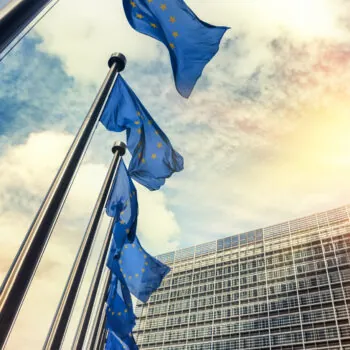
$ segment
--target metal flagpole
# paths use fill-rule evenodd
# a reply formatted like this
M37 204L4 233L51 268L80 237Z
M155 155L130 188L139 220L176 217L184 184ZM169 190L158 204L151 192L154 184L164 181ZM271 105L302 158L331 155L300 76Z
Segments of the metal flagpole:
M22 244L5 278L0 290L0 349L5 344L12 327L40 260L65 200L81 160L88 146L99 121L99 117L111 87L118 72L122 71L126 64L126 59L124 55L115 53L111 57L108 62L110 69L98 93L63 162Z
M91 332L86 349L94 350L98 349L98 345L103 335L105 320L105 303L107 299L109 287L112 275L110 270L107 268L107 275L104 282L99 302L97 306L96 314L91 328Z
M97 346L97 350L102 350L105 348L104 344L105 346L107 335L107 331L105 327L103 327L99 338ZM104 326L105 322L105 320L103 323Z
M104 241L91 284L85 303L84 307L76 333L73 345L73 349L82 349L84 344L88 327L91 317L91 315L101 279L103 270L105 265L106 258L112 237L114 222L112 218Z
M6 48L37 15L43 10L45 6L53 0L11 0L4 8L0 10L0 55Z
M112 183L121 160L121 156L125 154L126 145L121 142L114 144L112 150L114 156L110 166L96 203L90 220L85 234L74 263L64 291L44 345L44 349L56 350L60 349L65 335L72 311L83 277L88 260L99 225L101 221L107 199L110 192Z

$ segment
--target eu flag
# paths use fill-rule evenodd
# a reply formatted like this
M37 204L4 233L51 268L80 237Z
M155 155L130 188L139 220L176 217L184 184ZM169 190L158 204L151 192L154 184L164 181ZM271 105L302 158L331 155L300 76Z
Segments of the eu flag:
M175 172L183 170L183 157L175 151L167 137L155 122L135 94L127 84L123 78L119 75L112 90L101 117L101 122L108 130L119 132L127 129L127 146L132 156L129 166L129 175L141 184L151 190L157 190L165 183L165 179L169 177Z
M108 334L106 343L105 350L137 350L138 348L135 341L131 333L127 336L123 338L118 337L113 331L109 331Z
M129 175L123 160L121 159L113 185L112 189L106 204L106 211L108 215L114 218L113 234L116 245L116 249L120 250L126 239L130 242L134 240L136 233L138 210L138 202L136 189Z
M184 97L189 97L196 82L201 75L205 66L213 57L217 53L221 39L228 27L220 27L214 26L200 20L185 3L183 0L173 0L169 1L163 0L123 0L124 10L130 25L136 30L142 33L150 36L160 41L168 48L170 56L175 83L178 92Z
M113 331L117 335L122 338L127 337L131 333L133 328L135 325L135 320L136 318L133 312L132 299L128 288L122 275L119 272L118 275L112 275L112 279L110 285L109 293L107 301L106 318L106 328Z
M160 285L163 279L170 270L170 268L146 252L142 247L137 237L136 236L134 243L130 243L124 244L119 261L120 269L131 293L140 300L146 303L150 296Z
M106 264L113 274L117 274L121 273L120 269L119 260L122 248L122 247L117 246L117 245L114 239L112 239L112 240Z

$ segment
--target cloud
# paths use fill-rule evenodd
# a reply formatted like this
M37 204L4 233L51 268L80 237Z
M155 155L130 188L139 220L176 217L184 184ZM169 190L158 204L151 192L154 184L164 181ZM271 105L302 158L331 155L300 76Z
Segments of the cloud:
M138 60L141 56L144 61L157 58L157 44L152 38L141 44L139 38L140 34L134 31L127 22L122 5L122 1L105 0L98 6L94 0L81 0L71 1L61 0L50 14L36 27L36 32L44 39L39 48L47 53L59 56L63 62L66 72L70 75L88 82L101 81L107 70L107 60L112 52L116 51L124 53L130 61Z
M106 61L110 54L115 51L123 52L130 62L126 70L133 70L135 65L142 64L143 72L156 61L169 62L168 52L165 47L153 39L134 31L127 22L122 5L122 1L104 0L102 5L97 6L93 0L77 0L73 1L61 0L55 8L40 23L36 28L36 32L44 39L39 48L47 53L60 57L68 74L84 81L100 81L107 70ZM233 39L238 36L244 37L241 46L244 59L236 62L236 72L250 74L258 66L269 62L272 57L266 43L271 40L280 36L288 37L295 42L309 42L318 38L337 40L349 40L349 35L344 25L338 22L343 13L344 3L340 0L333 1L321 0L283 2L276 0L266 0L262 2L222 1L218 2L189 0L188 4L200 18L210 23L218 25L227 25L232 28L224 37ZM166 68L167 78L164 82L170 86L170 69Z
M137 189L139 197L139 207L140 207L138 228L143 246L152 254L161 254L164 250L169 251L176 249L178 247L180 238L180 230L174 214L167 206L167 199L162 191L151 192L139 185L138 184Z

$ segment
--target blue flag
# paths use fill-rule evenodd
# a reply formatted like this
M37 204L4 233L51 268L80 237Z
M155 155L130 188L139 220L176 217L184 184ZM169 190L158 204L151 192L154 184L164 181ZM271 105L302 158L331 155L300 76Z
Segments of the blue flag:
M183 170L183 158L172 147L171 143L167 137L154 121L135 94L120 75L119 75L109 97L101 118L101 122L108 130L118 132L127 130L127 146L132 156L128 171L130 176L150 190L157 190L165 183L165 179L169 177L175 172Z
M133 328L135 325L135 320L136 318L133 312L132 299L128 288L123 277L119 271L118 275L112 275L112 279L110 285L109 293L107 301L106 314L106 328L113 331L117 335L122 338L127 337L131 333Z
M138 346L137 346L133 336L130 334L126 337L122 338L122 339L117 336L113 331L109 331L108 334L105 349L108 350L138 350Z
M176 87L179 93L184 97L189 97L193 89L196 82L201 75L205 66L213 57L217 53L221 39L228 27L221 27L213 26L200 20L185 3L183 0L173 0L169 1L163 0L123 0L124 10L130 25L136 30L142 33L150 36L160 41L168 48L170 56Z
M113 229L113 234L116 245L116 249L120 251L126 239L130 242L133 242L136 234L138 210L138 202L136 189L129 175L123 160L121 159L114 182L112 189L106 204L106 209L107 215L114 217L115 221Z
M121 253L123 247L118 247L114 239L112 239L112 240L106 264L113 274L119 274L120 272L120 268L119 261Z
M115 264L114 268L120 268L127 285L131 293L140 300L146 303L150 296L160 285L163 279L170 270L170 268L146 252L142 247L137 237L133 243L129 244L125 244L121 252L119 262L119 266Z

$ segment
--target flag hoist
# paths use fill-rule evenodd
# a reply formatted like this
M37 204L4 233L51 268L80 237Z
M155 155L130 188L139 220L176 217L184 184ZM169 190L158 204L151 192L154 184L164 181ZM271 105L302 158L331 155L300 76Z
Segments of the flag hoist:
M4 346L8 337L41 258L66 198L77 171L99 121L100 115L110 91L112 85L116 78L117 74L125 68L126 62L125 56L119 53L114 53L109 59L108 64L110 69L90 109L77 134L40 208L37 213L31 226L5 278L0 290L0 349Z

